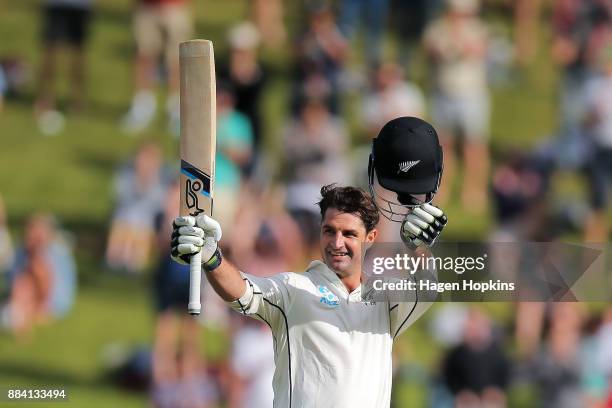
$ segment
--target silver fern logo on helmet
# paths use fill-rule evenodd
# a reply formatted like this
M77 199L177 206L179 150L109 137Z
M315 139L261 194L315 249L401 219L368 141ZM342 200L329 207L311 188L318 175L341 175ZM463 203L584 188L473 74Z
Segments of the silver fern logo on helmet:
M420 162L420 160L416 160L414 161L406 161L399 163L399 168L397 172L398 175L401 172L405 173L409 171L409 170Z

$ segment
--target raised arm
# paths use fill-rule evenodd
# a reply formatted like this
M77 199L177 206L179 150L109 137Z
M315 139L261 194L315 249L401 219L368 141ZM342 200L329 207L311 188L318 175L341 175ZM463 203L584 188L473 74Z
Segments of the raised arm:
M201 215L197 217L188 216L178 217L174 220L171 245L172 249L172 258L179 263L188 264L191 256L201 250L202 254L202 267L206 274L208 280L215 291L224 301L231 302L237 300L246 293L246 284L238 269L230 262L223 258L217 244L222 236L221 226L217 221L206 215Z
M279 274L269 278L259 278L241 272L230 262L223 258L217 246L222 234L219 223L206 215L195 217L179 217L174 220L171 246L172 250L172 258L179 263L188 264L191 256L202 250L202 267L209 282L218 295L234 309L239 312L265 322L274 330L280 329L285 330L287 324L285 310L290 298L289 291L291 273Z
M425 204L413 209L403 222L400 229L400 236L406 247L414 251L414 256L432 257L431 248L449 220L441 209L430 204ZM436 292L416 290L411 295L415 298L397 302L389 302L389 312L391 333L394 338L401 334L427 311L436 297ZM437 271L424 269L416 272L411 278L416 282L423 279L437 281Z

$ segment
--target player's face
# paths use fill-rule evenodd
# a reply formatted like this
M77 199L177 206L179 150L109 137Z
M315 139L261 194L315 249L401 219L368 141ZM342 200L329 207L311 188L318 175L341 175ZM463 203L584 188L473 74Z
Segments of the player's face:
M330 208L326 211L322 222L320 242L323 259L327 266L335 272L342 278L351 275L361 273L362 247L363 243L373 242L377 234L377 229L367 232L363 221L355 214L341 212L334 208Z

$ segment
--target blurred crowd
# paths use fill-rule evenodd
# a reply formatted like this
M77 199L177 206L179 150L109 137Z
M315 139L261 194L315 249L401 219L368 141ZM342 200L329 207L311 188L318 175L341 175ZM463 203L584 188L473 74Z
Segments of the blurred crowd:
M302 268L307 260L318 255L319 212L315 205L321 185L335 183L367 186L367 160L371 140L388 120L402 115L429 119L439 133L445 164L442 187L434 203L477 218L491 212L494 221L487 238L490 242L553 241L573 233L588 242L608 242L607 189L612 173L612 0L499 1L459 0L302 0L299 24L288 28L282 0L255 0L249 3L249 17L229 27L217 59L217 144L214 216L223 224L223 253L250 273L262 276ZM267 326L232 315L204 282L203 315L199 321L186 316L188 269L169 260L169 232L179 204L176 163L164 163L162 147L143 136L158 116L158 95L163 95L168 137L180 134L178 42L197 37L189 0L133 0L133 94L117 124L117 132L143 139L130 159L118 165L114 182L114 211L110 218L103 262L108 270L133 275L151 272L156 323L148 363L126 365L123 369L143 378L155 407L207 407L222 403L230 407L272 406L273 339ZM429 332L443 351L438 369L415 381L410 362L398 355L396 391L403 381L423 382L431 407L507 407L509 389L532 386L541 407L612 407L609 387L612 371L612 310L594 312L580 303L521 303L506 324L500 325L482 308L447 305L434 311ZM72 308L76 295L77 275L71 236L52 214L34 214L26 221L21 238L13 244L4 209L0 201L0 324L19 339L28 339L35 327L63 318ZM96 5L92 0L46 0L42 2L42 56L36 77L35 118L43 135L61 133L66 120L87 107L87 47ZM558 125L534 148L490 153L494 87L512 86L512 73L529 67L538 54L536 39L550 36L549 49L560 77L558 92ZM272 127L262 109L274 69L262 58L262 50L287 49L285 67L289 75L283 122ZM203 324L221 331L232 343L227 362L207 362L199 346ZM17 60L0 60L0 108L22 89L25 70ZM552 187L555 180L569 175L582 177L588 193L572 202L558 200ZM58 66L65 58L69 65L69 104L59 104L56 89ZM515 37L501 37L488 20L500 7L508 15ZM425 68L425 79L415 76L419 57ZM385 47L385 38L397 44L393 57Z
M2 279L0 286L2 303L0 303L0 328L10 329L18 339L28 339L34 326L50 323L65 316L71 309L74 303L77 289L77 273L76 264L73 254L73 239L58 223L52 215L43 213L33 214L25 223L22 242L14 248L8 229L5 208L0 200L0 275Z

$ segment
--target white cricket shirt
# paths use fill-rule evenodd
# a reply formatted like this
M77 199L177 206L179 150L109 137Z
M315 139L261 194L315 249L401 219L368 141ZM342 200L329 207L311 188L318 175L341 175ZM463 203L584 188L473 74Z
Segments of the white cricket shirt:
M392 375L392 341L420 316L430 305L424 302L389 302L365 303L361 301L361 286L350 293L334 272L320 261L313 261L303 274L287 272L265 278L242 274L248 284L245 294L230 305L241 313L263 321L271 327L274 339L275 371L273 380L274 408L326 407L343 408L347 407L381 408L390 406Z

